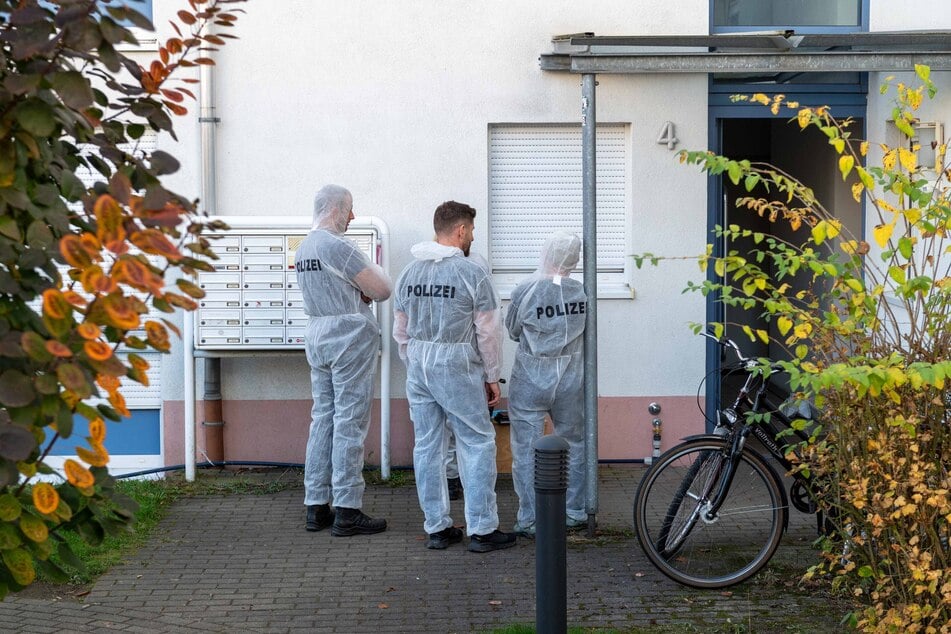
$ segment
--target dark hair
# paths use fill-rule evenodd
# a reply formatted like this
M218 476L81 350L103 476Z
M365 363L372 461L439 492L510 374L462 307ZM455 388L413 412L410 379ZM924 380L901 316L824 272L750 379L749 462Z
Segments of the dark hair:
M468 205L454 201L446 201L437 207L434 213L433 223L434 229L437 234L444 234L451 231L462 222L473 222L476 215L476 210Z

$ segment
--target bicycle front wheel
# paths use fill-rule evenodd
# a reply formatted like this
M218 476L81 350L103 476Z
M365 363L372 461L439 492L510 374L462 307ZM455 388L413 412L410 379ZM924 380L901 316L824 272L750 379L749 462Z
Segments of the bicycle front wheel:
M737 465L730 488L719 510L712 514L711 500L725 472L729 447L723 440L704 438L685 442L669 450L653 463L639 484L635 498L634 520L637 537L646 555L661 572L682 584L700 588L723 588L743 581L757 573L769 560L780 543L788 513L778 478L762 457L751 451L744 451Z

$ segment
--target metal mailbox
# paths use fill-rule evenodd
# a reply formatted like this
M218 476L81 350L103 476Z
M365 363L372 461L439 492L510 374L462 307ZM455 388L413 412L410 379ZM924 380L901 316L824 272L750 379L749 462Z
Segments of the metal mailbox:
M310 217L228 217L222 219L231 227L223 237L212 241L212 248L220 259L211 261L216 271L199 273L198 285L206 292L206 296L198 301L199 307L195 312L195 348L206 350L236 350L303 349L307 320L294 266L296 251L310 230ZM380 263L379 235L375 227L348 230L347 236L353 239L372 261Z

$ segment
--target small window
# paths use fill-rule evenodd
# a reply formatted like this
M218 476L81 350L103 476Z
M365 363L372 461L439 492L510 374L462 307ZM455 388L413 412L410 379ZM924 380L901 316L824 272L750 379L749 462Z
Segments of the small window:
M821 31L859 31L868 29L868 0L712 0L712 32L794 29L798 32Z
M154 21L153 14L153 0L99 0L99 5L125 5L141 14L151 21ZM132 26L131 22L123 22L123 26Z
M544 241L552 231L560 229L572 231L582 237L582 132L579 124L533 125L494 124L489 127L489 258L494 280L504 296L527 275L535 271ZM626 271L630 251L628 247L630 159L628 125L608 124L597 127L596 175L599 296L604 297L630 297Z

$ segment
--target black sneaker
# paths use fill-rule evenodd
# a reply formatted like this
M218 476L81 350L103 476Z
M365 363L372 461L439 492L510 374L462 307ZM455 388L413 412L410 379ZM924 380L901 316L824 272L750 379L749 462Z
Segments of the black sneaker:
M332 535L337 536L350 536L360 534L373 534L385 531L387 526L386 520L381 518L377 519L372 518L363 513L360 509L352 509L337 507L332 528Z
M331 526L334 522L334 513L328 504L323 504L319 505L307 505L305 530L313 532L322 530Z
M515 546L516 542L516 535L513 533L505 533L495 529L493 532L485 535L472 535L468 547L468 551L482 553L509 548Z
M461 542L463 535L463 531L459 528L451 526L430 535L426 545L427 549L446 549L452 544Z
M447 480L449 497L450 500L458 500L462 498L464 490L460 478L451 478Z

